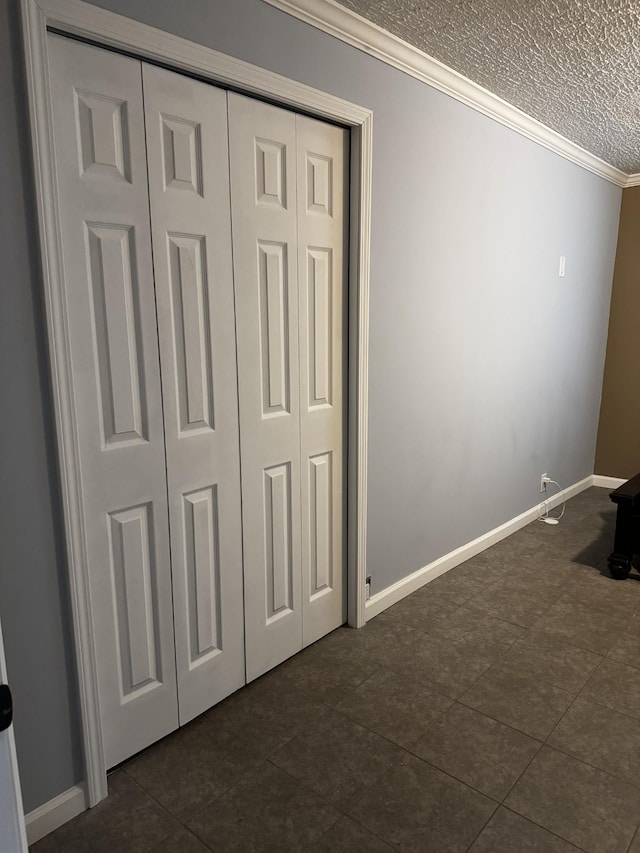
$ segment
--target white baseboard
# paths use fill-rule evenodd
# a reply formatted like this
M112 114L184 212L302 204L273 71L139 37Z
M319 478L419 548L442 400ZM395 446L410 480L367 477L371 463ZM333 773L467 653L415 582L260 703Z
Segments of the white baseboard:
M628 480L619 478L597 475L593 474L593 485L599 487L615 489L624 484Z
M369 620L429 582L514 533L540 516L542 504L537 505L505 523L416 571L372 596L365 604L365 620ZM593 475L590 475L549 499L546 506L551 509L595 484Z
M84 786L76 785L32 811L25 815L26 828L28 844L31 845L72 819L89 807Z

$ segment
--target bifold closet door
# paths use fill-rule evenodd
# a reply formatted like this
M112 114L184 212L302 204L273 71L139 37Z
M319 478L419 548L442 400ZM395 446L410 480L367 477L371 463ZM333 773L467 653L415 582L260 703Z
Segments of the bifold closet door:
M346 473L347 397L346 393L347 339L347 214L346 165L348 161L348 134L338 127L297 115L296 120L297 154L297 238L299 301L301 495L302 509L302 566L303 646L309 645L346 621L346 518L347 506Z
M246 670L249 681L302 649L302 612L298 322L295 114L259 102L229 93L229 127L240 414L245 597Z
M245 684L241 513L237 383L229 183L226 91L165 70L143 64L143 79L150 190L150 204L164 404L179 710L181 725Z
M116 764L178 727L163 417L150 230L141 70L140 62L51 34L48 39L52 89L53 123L64 272L64 324L71 360L83 511L104 748L107 767Z
M253 679L341 624L345 619L344 466L344 256L344 131L230 92L228 99L241 439L247 680Z
M79 475L106 764L110 767L130 757L342 623L345 618L345 310L346 131L92 46L49 34L53 121L63 265L63 325L68 342L79 459Z

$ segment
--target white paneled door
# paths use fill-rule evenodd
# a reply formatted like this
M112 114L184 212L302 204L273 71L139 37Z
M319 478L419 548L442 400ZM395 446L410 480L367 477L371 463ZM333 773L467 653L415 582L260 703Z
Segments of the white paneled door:
M309 645L346 621L346 449L346 303L346 200L345 165L348 161L347 134L338 127L296 115L297 145L297 243L299 300L301 504L302 512L302 560L303 646Z
M140 62L54 35L48 37L52 82L53 122L63 254L67 333L72 372L87 564L90 588L104 749L108 767L116 764L178 727L178 720L164 432L150 227L145 135Z
M242 468L246 654L247 680L253 679L343 623L346 617L344 453L345 428L343 343L345 335L344 178L346 132L239 95L229 93L229 126Z
M64 317L71 374L83 529L106 765L114 766L196 716L232 692L343 623L346 616L345 364L346 318L345 249L347 136L346 131L108 51L50 34L49 49L62 256Z
M166 70L143 65L143 79L149 170L150 202L164 406L179 709L181 725L245 684L239 440L226 102L226 92Z
M247 680L251 680L302 649L302 579L300 473L300 418L299 381L296 168L296 114L240 96L229 94L229 127L236 303L242 468L246 655Z

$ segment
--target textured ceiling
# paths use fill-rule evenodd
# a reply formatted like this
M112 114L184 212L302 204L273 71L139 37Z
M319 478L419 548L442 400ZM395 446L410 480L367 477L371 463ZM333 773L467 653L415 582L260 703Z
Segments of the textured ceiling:
M340 4L362 16L466 76L584 148L627 173L640 173L640 0L339 0Z

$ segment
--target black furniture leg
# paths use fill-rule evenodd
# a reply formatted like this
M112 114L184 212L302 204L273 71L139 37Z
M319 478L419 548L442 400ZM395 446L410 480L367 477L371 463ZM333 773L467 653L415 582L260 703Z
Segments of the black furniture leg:
M617 506L617 511L614 544L614 548L608 559L608 565L611 576L617 580L625 580L629 574L634 554L640 550L640 475L639 474L610 494L610 498Z

